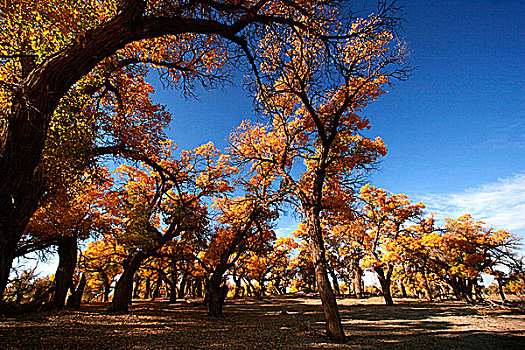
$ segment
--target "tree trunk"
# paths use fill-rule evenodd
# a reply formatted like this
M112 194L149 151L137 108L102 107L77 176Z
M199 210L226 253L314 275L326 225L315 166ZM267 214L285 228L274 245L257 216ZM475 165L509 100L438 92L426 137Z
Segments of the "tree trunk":
M335 294L337 296L341 295L340 294L340 289L336 274L333 268L330 268L329 270L333 285Z
M241 293L240 293L242 286L241 284L242 280L240 277L236 279L234 279L235 284L235 288L234 292L233 299L236 299L240 298Z
M84 274L82 274L82 275L76 289L72 292L72 295L68 298L67 303L67 307L69 308L73 308L77 309L81 306L82 298L86 284L86 279Z
M115 290L110 308L110 311L117 312L128 312L128 306L132 300L133 282L133 278L136 272L140 267L142 263L146 256L141 252L136 252L132 257L128 263L124 267L124 271L116 285Z
M362 281L363 271L359 265L359 259L355 257L352 261L351 265L353 277L353 286L355 294L357 299L362 299L363 297L363 290L362 285L363 285Z
M407 294L405 286L402 280L400 279L399 278L398 282L402 297L405 298L407 298Z
M186 291L186 287L188 279L187 277L188 277L186 272L184 272L179 288L179 292L178 297L179 299L183 299L185 297Z
M76 237L64 237L59 239L58 244L59 265L55 274L55 291L50 307L57 309L64 309L66 298L69 290L73 283L73 275L75 270L77 259L77 241Z
M160 276L159 276L156 281L154 290L153 291L151 298L151 301L153 301L160 296L160 289L162 284L162 280Z
M498 289L501 299L503 303L506 303L507 301L504 291L503 287L504 283L501 278L497 278L496 281L497 281Z
M322 303L326 324L326 328L327 336L333 340L338 341L345 341L345 336L335 296L327 274L328 268L324 242L319 216L312 211L307 214L307 221L310 238L310 247L315 269L315 278L318 290Z
M148 275L148 277L146 277L145 286L145 290L144 294L143 299L148 299L150 297L151 291L151 279Z
M218 270L216 269L212 275L208 284L208 291L207 295L208 307L208 316L216 318L223 318L223 306L224 300L223 295L223 291L221 287L224 282L223 279L223 273L222 269Z
M202 297L203 295L203 280L204 279L200 278L196 280L196 296L198 297Z
M391 293L391 276L393 268L390 265L387 269L387 272L385 276L384 269L380 266L378 266L373 269L377 273L383 295L386 305L393 305L393 301Z
M423 284L425 291L426 296L428 300L432 302L434 300L433 297L431 289L428 280L428 276L427 271L428 270L424 269L422 274L423 280Z
M103 302L108 302L109 300L110 288L111 288L108 276L107 275L105 272L102 272L103 278L103 284L104 288L103 297Z
M138 299L140 296L140 290L141 278L139 277L137 278L138 275L137 274L134 278L134 284L132 296L133 299Z

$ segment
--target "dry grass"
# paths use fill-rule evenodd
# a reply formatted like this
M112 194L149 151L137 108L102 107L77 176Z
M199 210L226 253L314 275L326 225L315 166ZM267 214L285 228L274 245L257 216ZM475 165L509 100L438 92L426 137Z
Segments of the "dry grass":
M380 298L372 298L364 300L342 299L339 303L348 340L345 344L330 343L324 335L324 324L320 301L314 297L269 297L265 301L247 300L227 301L225 308L226 319L220 320L207 318L204 306L183 301L173 304L165 302L136 302L128 315L109 314L103 304L83 305L79 311L48 312L11 318L0 318L0 349L6 349L349 349L525 349L525 315L502 309L469 306L460 302L429 303L405 299L397 299L394 306L386 307Z

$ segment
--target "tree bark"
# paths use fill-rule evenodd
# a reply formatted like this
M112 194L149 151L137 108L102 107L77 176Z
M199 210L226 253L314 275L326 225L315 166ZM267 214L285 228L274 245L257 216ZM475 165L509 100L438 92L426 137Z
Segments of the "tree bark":
M387 267L387 272L385 275L384 269L380 266L378 266L373 269L377 273L383 295L386 305L394 305L391 293L391 276L393 269L392 265Z
M162 278L159 276L156 281L151 298L151 301L154 301L155 299L160 297L160 290L162 283Z
M352 263L351 269L352 267L353 281L353 286L355 294L357 299L362 299L363 297L363 290L362 285L363 285L362 281L363 271L359 265L359 259L355 258L353 260L352 258Z
M402 297L405 298L407 298L407 294L405 286L402 280L400 279L399 278L398 282Z
M108 276L107 275L105 272L102 272L103 278L103 284L104 288L103 297L103 302L108 302L109 300L110 288L111 288Z
M328 337L336 341L345 341L345 336L341 321L339 311L334 293L328 277L328 264L326 258L325 248L319 216L312 211L307 214L307 222L310 238L310 247L315 269L315 278L318 290L322 303L326 323L325 326Z
M133 284L133 277L140 267L145 258L145 254L141 252L136 252L131 258L124 268L124 271L116 285L115 290L110 308L110 311L117 312L128 312L128 307L132 300Z
M506 303L507 301L503 288L504 284L503 280L500 278L498 278L496 279L498 287L498 291L500 295L501 299L503 303Z
M428 300L432 302L434 300L433 297L432 293L428 280L428 274L426 269L424 269L422 274L423 276L423 284L425 291L426 296Z
M58 248L59 264L55 276L55 291L50 306L56 309L63 309L65 306L66 298L69 290L72 286L73 282L73 275L76 267L77 257L77 237L61 237L58 242Z
M83 273L78 284L76 288L72 293L72 295L68 298L67 303L67 307L69 308L73 308L77 309L81 306L82 298L86 284L86 279L84 274Z
M335 295L338 296L341 294L340 291L340 289L336 274L333 268L330 268L329 270L333 285L334 289Z
M223 308L224 300L222 286L224 282L223 277L225 270L221 269L216 269L212 275L208 284L208 291L207 295L208 307L208 316L216 318L223 318Z

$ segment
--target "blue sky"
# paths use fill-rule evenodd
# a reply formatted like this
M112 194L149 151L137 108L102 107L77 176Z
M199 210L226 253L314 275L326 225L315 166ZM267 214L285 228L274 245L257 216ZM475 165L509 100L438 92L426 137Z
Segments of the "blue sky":
M405 193L415 201L421 201L439 217L455 217L468 213L498 228L508 229L525 237L525 147L525 2L517 0L424 0L405 0L405 22L401 32L412 53L411 59L415 69L408 82L400 82L389 88L389 92L367 108L365 113L371 121L370 135L383 137L390 151L381 165L381 170L373 175L371 182L375 185L396 193ZM228 86L223 89L200 94L198 101L181 99L177 91L165 90L157 86L156 100L167 105L175 118L168 133L182 148L190 148L211 140L220 148L224 148L227 135L244 119L255 119L251 101L240 86ZM293 229L294 223L288 219L281 221L279 232L284 233Z

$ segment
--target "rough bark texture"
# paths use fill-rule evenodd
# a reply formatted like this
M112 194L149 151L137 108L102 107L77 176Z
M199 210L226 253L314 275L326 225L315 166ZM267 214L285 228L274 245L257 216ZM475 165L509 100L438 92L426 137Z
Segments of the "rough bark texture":
M334 289L335 295L339 296L341 293L340 294L340 289L336 274L334 269L332 268L330 268L330 276L331 276Z
M138 252L133 255L129 262L125 267L123 272L118 282L117 282L115 290L110 308L111 311L116 312L128 312L128 307L132 300L133 284L133 278L136 272L140 267L142 263L145 258L145 256L142 252Z
M427 300L431 301L435 300L433 298L432 291L430 287L430 285L428 281L428 275L426 269L423 272L423 283Z
M84 274L83 273L78 284L76 288L72 293L72 295L68 298L67 303L67 307L70 308L74 308L78 309L79 308L82 301L82 298L86 284L86 279Z
M377 273L383 295L386 305L394 305L391 293L391 277L393 269L393 267L388 265L386 275L383 267L379 266L374 268L374 271Z
M326 324L326 331L328 336L335 341L345 341L345 336L341 321L339 311L334 293L328 277L328 265L325 254L325 247L321 227L318 216L310 212L307 218L307 222L311 240L310 245L310 249L314 263L315 269L315 275L317 286L322 303Z
M55 274L55 292L50 306L57 309L64 309L66 298L69 290L73 285L73 275L75 270L77 259L77 241L76 237L64 237L59 239L58 246L59 265Z
M223 310L224 298L222 298L222 289L221 287L223 283L223 272L217 271L212 274L208 286L207 300L208 302L208 316L216 318L223 318Z

